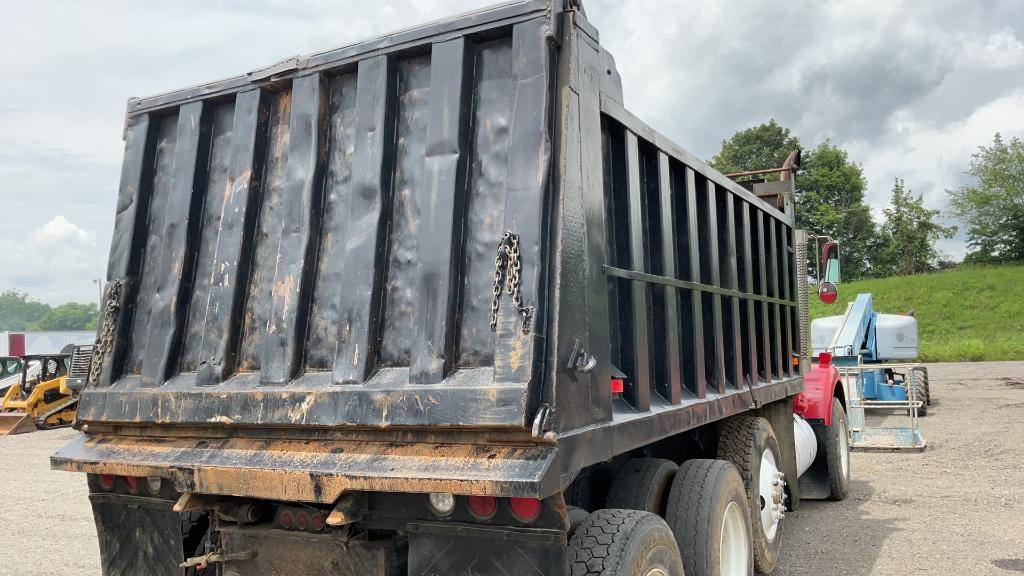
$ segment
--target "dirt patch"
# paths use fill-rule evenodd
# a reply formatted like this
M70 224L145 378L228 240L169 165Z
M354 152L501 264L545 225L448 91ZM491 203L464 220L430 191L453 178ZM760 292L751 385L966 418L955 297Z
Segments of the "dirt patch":
M1002 378L1004 385L1013 388L1020 389L1024 389L1024 381L1016 380L1008 378Z
M929 371L933 402L928 416L921 419L923 433L929 448L922 453L853 453L852 462L853 481L849 498L842 502L810 502L787 516L783 550L776 576L801 576L809 574L840 574L848 576L905 576L909 574L937 574L959 576L1007 576L1024 571L1024 494L1024 427L1024 407L1019 390L1024 389L1024 362L930 364ZM888 416L885 424L898 422L894 416Z
M994 560L992 564L1001 569L1007 571L1024 573L1024 559L1020 558L1013 559Z

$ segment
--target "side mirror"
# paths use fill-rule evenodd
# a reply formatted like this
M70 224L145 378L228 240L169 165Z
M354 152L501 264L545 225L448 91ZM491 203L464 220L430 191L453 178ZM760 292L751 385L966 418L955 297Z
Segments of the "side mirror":
M838 298L838 290L835 284L828 281L819 283L818 293L819 298L825 305L830 305L836 302Z
M837 284L841 282L841 278L839 254L839 245L835 242L828 242L822 247L821 262L821 268L823 271L823 277L819 279L821 283L826 283Z

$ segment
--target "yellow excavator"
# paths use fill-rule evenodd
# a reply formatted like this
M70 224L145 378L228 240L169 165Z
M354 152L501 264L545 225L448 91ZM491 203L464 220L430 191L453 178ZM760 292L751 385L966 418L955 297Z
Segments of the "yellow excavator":
M88 363L91 358L92 346L75 346L70 353L27 355L20 358L20 377L6 388L0 408L0 436L4 436L67 426L73 423L76 415L79 395L76 387L69 387L69 373L77 381L83 376L74 372L88 371Z

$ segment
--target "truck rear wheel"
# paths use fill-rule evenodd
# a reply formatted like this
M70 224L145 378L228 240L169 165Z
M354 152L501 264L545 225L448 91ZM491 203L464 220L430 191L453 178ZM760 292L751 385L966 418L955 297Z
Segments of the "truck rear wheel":
M651 513L637 510L603 509L592 513L574 533L569 543L569 573L574 576L684 576L683 565L675 538L665 521Z
M666 513L666 519L679 544L687 576L748 576L753 574L753 562L750 514L746 493L741 476L730 462L698 459L684 462L680 467L672 486Z
M758 572L769 573L775 568L781 548L784 505L784 478L781 473L782 457L772 426L766 419L758 417L742 417L727 420L721 427L719 441L718 458L733 464L739 472L745 486L750 508L750 521L752 526L754 567Z
M845 411L838 398L832 398L832 425L825 429L825 451L827 462L830 491L829 499L836 501L844 500L848 494L850 478L850 452L849 439Z
M641 510L663 516L671 484L678 468L676 464L668 460L648 458L635 458L627 461L614 476L605 504L605 508L618 509Z

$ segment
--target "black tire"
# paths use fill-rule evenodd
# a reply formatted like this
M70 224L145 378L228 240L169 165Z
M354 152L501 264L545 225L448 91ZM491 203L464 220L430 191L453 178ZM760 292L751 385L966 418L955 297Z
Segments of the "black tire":
M742 555L745 543L746 556L741 560L747 574L753 574L753 556L751 548L751 532L749 508L744 485L740 474L731 463L719 460L696 459L684 462L680 467L672 486L666 513L666 520L676 537L684 563L686 576L718 576L723 573L721 554L723 543L723 529L728 511L731 525L735 522L740 522L738 534L745 535L745 541L731 544ZM739 506L739 510L733 509L731 505Z
M850 479L850 468L849 439L841 437L848 434L848 429L845 411L838 398L833 398L831 425L825 429L825 447L819 446L819 450L824 448L827 460L827 465L830 489L829 499L835 501L842 501L848 496ZM843 465L844 458L843 453L844 449L846 466Z
M769 513L773 502L767 501L760 494L762 454L766 451L770 451L780 473L782 469L782 458L777 439L770 424L766 419L758 417L737 417L725 421L720 428L718 459L732 463L739 472L744 484L749 504L755 570L760 573L769 573L773 571L777 562L781 548L783 524L784 520L779 520L775 527L774 533L767 533L762 522L762 513L767 508Z
M908 401L912 397L917 400L922 401L921 406L917 408L917 413L918 417L924 417L928 415L928 399L929 393L928 389L927 376L922 374L919 368L913 368L910 372L917 372L916 377L912 382L912 377L909 373L906 377L907 391L907 397ZM912 408L908 410L908 415L914 413Z
M664 515L670 487L678 468L675 463L667 460L648 458L636 458L628 460L614 475L604 508L638 510L650 512L660 516Z
M592 513L575 532L570 540L568 549L570 576L645 576L658 567L669 576L684 576L683 565L679 550L672 532L663 519L651 513L637 510L603 509Z
M924 384L925 398L927 405L930 406L932 404L930 392L930 384L928 371L927 367L922 366L914 369L919 372L918 378L922 380Z

